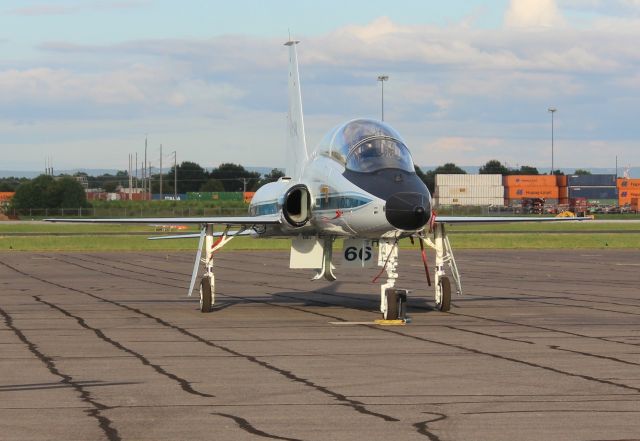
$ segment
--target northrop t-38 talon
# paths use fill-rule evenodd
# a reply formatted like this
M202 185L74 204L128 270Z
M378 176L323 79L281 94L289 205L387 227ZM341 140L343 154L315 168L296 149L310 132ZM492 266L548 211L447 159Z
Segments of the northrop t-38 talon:
M404 318L406 290L395 289L398 264L398 240L409 237L419 242L429 284L430 280L424 252L425 246L435 249L435 306L442 311L449 310L451 302L451 281L444 271L447 266L457 293L462 293L460 277L445 229L447 223L547 221L575 220L571 218L465 217L434 217L431 196L422 180L417 176L409 149L398 133L384 122L368 119L351 120L331 130L311 153L306 147L296 48L298 41L288 41L289 58L287 162L286 176L257 190L249 206L249 216L231 217L105 219L81 219L72 222L123 223L200 224L201 233L159 237L153 239L200 238L188 294L193 293L201 263L205 268L199 284L201 312L210 312L215 299L214 253L239 234L256 237L276 237L292 239L290 267L316 269L314 280L324 278L333 282L332 247L335 238L344 238L344 265L363 267L373 266L375 245L378 249L377 263L386 274L386 281L380 288L380 309L385 320ZM214 232L214 225L224 225L224 232ZM60 218L48 220L71 222Z

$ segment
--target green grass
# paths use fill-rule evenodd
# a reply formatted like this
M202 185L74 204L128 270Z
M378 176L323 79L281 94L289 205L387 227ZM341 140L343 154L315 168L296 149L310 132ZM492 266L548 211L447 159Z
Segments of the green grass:
M640 225L613 223L584 223L543 224L457 225L449 228L451 244L456 249L567 249L592 248L640 248ZM143 225L73 224L0 224L0 250L33 251L165 251L194 250L197 246L197 239L148 241L146 235L134 235L128 234L144 232L151 236L161 234L152 227ZM230 242L224 249L229 250L287 250L290 245L290 240L274 239L253 239L249 237L239 237ZM403 240L400 247L407 248L416 247L407 240ZM51 233L57 235L27 236L28 233ZM26 235L3 236L3 233L23 233ZM342 247L341 241L336 241L336 250ZM94 233L112 233L105 237ZM593 233L593 231L606 231L601 233Z

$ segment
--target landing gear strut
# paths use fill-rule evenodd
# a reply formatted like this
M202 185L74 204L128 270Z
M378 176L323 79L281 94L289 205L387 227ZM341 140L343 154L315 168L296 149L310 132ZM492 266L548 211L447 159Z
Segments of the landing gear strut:
M379 254L378 265L383 267L383 271L387 272L387 281L381 287L381 300L380 309L384 320L404 320L406 317L406 310L407 290L399 289L394 288L395 282L398 277L397 269L398 263L398 254L397 239L393 239L381 238L379 244Z
M436 251L435 286L435 304L437 309L444 312L449 311L451 306L451 283L444 270L444 263L448 264L450 272L456 286L456 291L458 295L462 295L462 290L459 272L445 228L444 224L440 223L434 223L434 242L429 238L419 237L424 243Z
M215 302L215 277L213 269L213 258L214 252L220 249L236 236L234 235L229 235L229 228L228 226L215 243L214 242L213 224L206 224L202 226L198 250L196 256L188 295L191 296L194 288L200 264L204 264L205 268L205 272L200 281L200 311L204 313L211 312L212 307ZM205 258L201 259L204 242Z

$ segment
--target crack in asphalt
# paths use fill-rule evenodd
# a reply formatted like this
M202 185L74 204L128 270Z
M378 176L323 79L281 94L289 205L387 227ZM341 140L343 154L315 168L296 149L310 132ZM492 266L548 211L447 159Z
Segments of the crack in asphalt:
M22 271L4 262L0 261L1 264L29 278L64 289L79 293L91 297L136 313L150 319L163 326L177 331L182 334L208 346L221 350L230 354L244 359L276 373L294 382L310 387L323 394L331 397L344 404L361 414L372 416L391 422L395 422L399 421L398 419L384 414L372 411L367 409L364 403L351 399L324 386L316 384L310 380L299 376L290 371L280 368L265 361L257 359L258 357L242 353L217 343L212 342L179 326L170 323L165 320L145 312L139 309L74 288L59 284ZM88 267L83 268L106 274L127 278L126 276L107 272ZM61 259L55 259L59 261L74 265L74 263ZM152 282L160 285L171 286L160 282ZM134 278L128 277L135 280L140 280Z
M429 412L422 412L425 414L436 415L436 418L420 422L413 424L413 427L416 428L417 432L428 437L430 441L440 441L440 438L434 434L429 430L428 424L447 419L447 415L441 413Z
M238 425L238 427L250 434L266 438L278 440L291 441L304 441L297 438L292 438L273 435L265 432L256 428L245 419L238 416L229 414L221 413L214 413L211 415L216 415L231 419Z
M202 397L211 398L216 396L198 391L193 388L190 382L166 370L160 366L153 363L141 354L106 336L104 332L87 324L85 320L54 304L41 299L41 296L32 296L36 301L46 305L60 312L66 316L75 319L78 324L85 329L92 331L97 337L105 342L110 344L118 349L131 355L138 359L144 365L150 367L159 374L164 376L178 383L185 392Z
M24 333L13 323L13 318L4 309L0 308L0 315L2 315L6 326L14 332L21 342L25 344L30 352L45 365L50 373L60 378L62 383L70 386L79 394L81 401L90 405L93 409L84 410L88 415L97 420L99 426L109 441L120 441L121 439L111 420L100 412L111 408L101 403L92 397L90 392L83 387L83 382L75 382L71 376L60 371L51 357L48 356L38 349L37 345L28 339Z

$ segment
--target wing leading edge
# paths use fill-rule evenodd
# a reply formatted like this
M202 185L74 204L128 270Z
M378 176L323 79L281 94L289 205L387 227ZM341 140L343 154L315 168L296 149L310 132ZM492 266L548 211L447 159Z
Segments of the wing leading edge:
M185 224L207 224L230 225L276 225L281 223L280 215L264 215L262 216L247 216L225 217L184 217L166 218L162 217L156 218L114 218L92 219L45 219L45 221L50 222L81 223L103 223L126 224L160 224L164 225Z
M585 221L592 220L592 218L586 217L524 217L502 216L487 217L479 216L474 217L472 216L467 217L461 216L436 216L436 222L441 223L498 223L521 222L556 222L579 221Z

